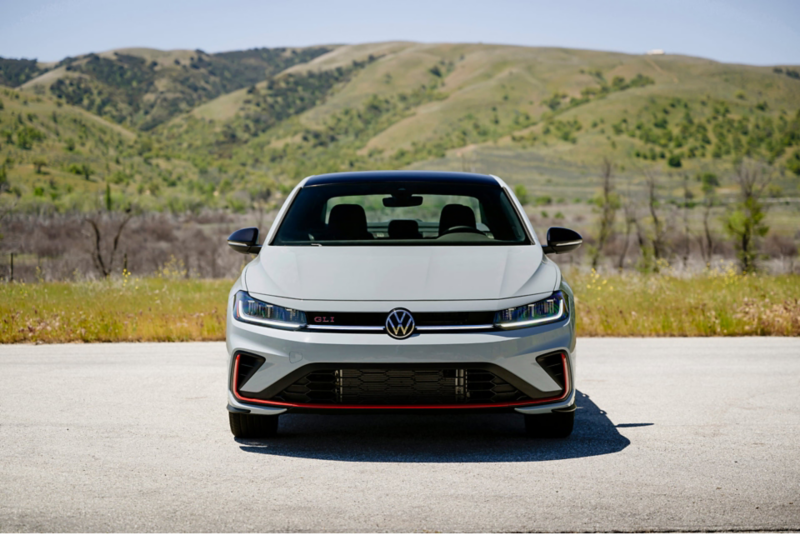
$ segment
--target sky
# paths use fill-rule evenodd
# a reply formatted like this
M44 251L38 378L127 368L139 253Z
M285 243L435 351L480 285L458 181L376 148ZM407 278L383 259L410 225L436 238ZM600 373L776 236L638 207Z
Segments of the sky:
M338 0L272 1L142 0L137 2L113 0L0 0L0 56L55 61L69 56L127 47L200 49L213 52L261 47L298 46L404 40L422 42L471 42L592 49L638 54L653 49L727 62L760 65L800 65L800 1L792 0L675 0L473 1L433 1Z

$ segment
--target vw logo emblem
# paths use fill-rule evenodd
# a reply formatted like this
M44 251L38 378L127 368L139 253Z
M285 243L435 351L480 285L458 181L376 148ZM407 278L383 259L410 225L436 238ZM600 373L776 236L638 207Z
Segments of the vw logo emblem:
M408 310L401 308L396 308L391 310L386 320L385 327L388 334L392 337L398 339L405 339L412 335L415 329L415 323L411 314Z

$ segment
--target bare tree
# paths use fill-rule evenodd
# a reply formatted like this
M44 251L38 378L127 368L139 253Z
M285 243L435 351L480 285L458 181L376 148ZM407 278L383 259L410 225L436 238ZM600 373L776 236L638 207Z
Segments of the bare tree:
M119 247L120 241L124 228L133 217L133 214L129 211L120 217L113 214L103 215L102 213L91 217L86 217L85 220L91 227L93 231L93 245L92 258L95 266L101 275L105 278L109 276L113 270L115 255ZM104 247L103 233L114 235L110 248L107 244Z
M717 187L720 185L717 176L711 173L706 173L700 176L704 195L703 202L703 236L698 237L698 240L703 258L707 267L710 267L715 248L715 244L710 225L710 217L712 209L717 201L715 192Z
M0 223L7 216L13 213L15 207L16 207L17 202L15 199L15 201L11 203L8 205L0 207Z
M739 200L733 210L729 211L725 221L727 231L734 239L740 261L742 272L748 273L756 271L757 247L757 240L765 235L769 231L769 227L763 222L766 215L766 208L762 201L763 194L772 179L772 169L766 165L750 161L742 161L735 166L734 179L739 187Z
M692 200L694 196L689 187L689 177L688 173L683 173L683 205L682 209L684 232L684 248L682 260L684 269L687 267L690 253L691 236L689 222L689 210L692 205Z
M648 206L652 220L653 226L653 236L651 241L653 256L656 261L664 257L664 226L658 215L658 180L656 172L651 170L645 170L645 179L647 188L648 202ZM656 269L658 268L656 263Z
M260 187L250 191L252 206L256 212L256 227L257 227L263 230L264 221L266 214L274 207L269 203L272 196L272 190L266 187Z
M765 241L765 251L769 256L778 258L785 267L787 273L792 274L794 271L795 261L798 254L798 246L792 238L784 235L773 233L770 234Z
M601 211L600 216L600 225L598 236L597 244L592 253L592 268L597 268L602 251L612 234L617 211L619 207L619 200L614 190L614 186L613 163L608 159L604 159L601 169L601 185L602 189L601 196L597 201Z
M621 206L623 211L625 226L624 242L620 254L617 267L620 272L624 269L624 265L630 242L630 235L634 227L636 227L638 215L634 199L631 194L631 193L629 188L621 202Z

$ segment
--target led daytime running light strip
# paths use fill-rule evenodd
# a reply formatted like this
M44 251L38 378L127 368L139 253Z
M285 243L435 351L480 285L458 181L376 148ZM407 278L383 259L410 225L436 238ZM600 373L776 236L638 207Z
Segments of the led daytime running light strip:
M525 321L506 323L497 323L496 326L503 328L517 328L536 325L548 322L554 322L564 317L565 313L564 297L562 296L559 300L559 311L555 316L529 320Z
M279 328L289 329L293 330L300 329L307 325L300 323L291 323L260 318L249 315L244 312L243 305L244 304L242 300L238 300L237 305L237 319L241 320L241 321Z

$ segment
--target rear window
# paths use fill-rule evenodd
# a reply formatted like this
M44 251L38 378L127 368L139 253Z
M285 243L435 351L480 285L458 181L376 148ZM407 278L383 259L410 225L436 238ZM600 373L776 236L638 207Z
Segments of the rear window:
M530 242L518 215L506 193L501 187L484 184L387 181L315 185L301 188L289 209L271 245L281 246L359 246L524 245Z

